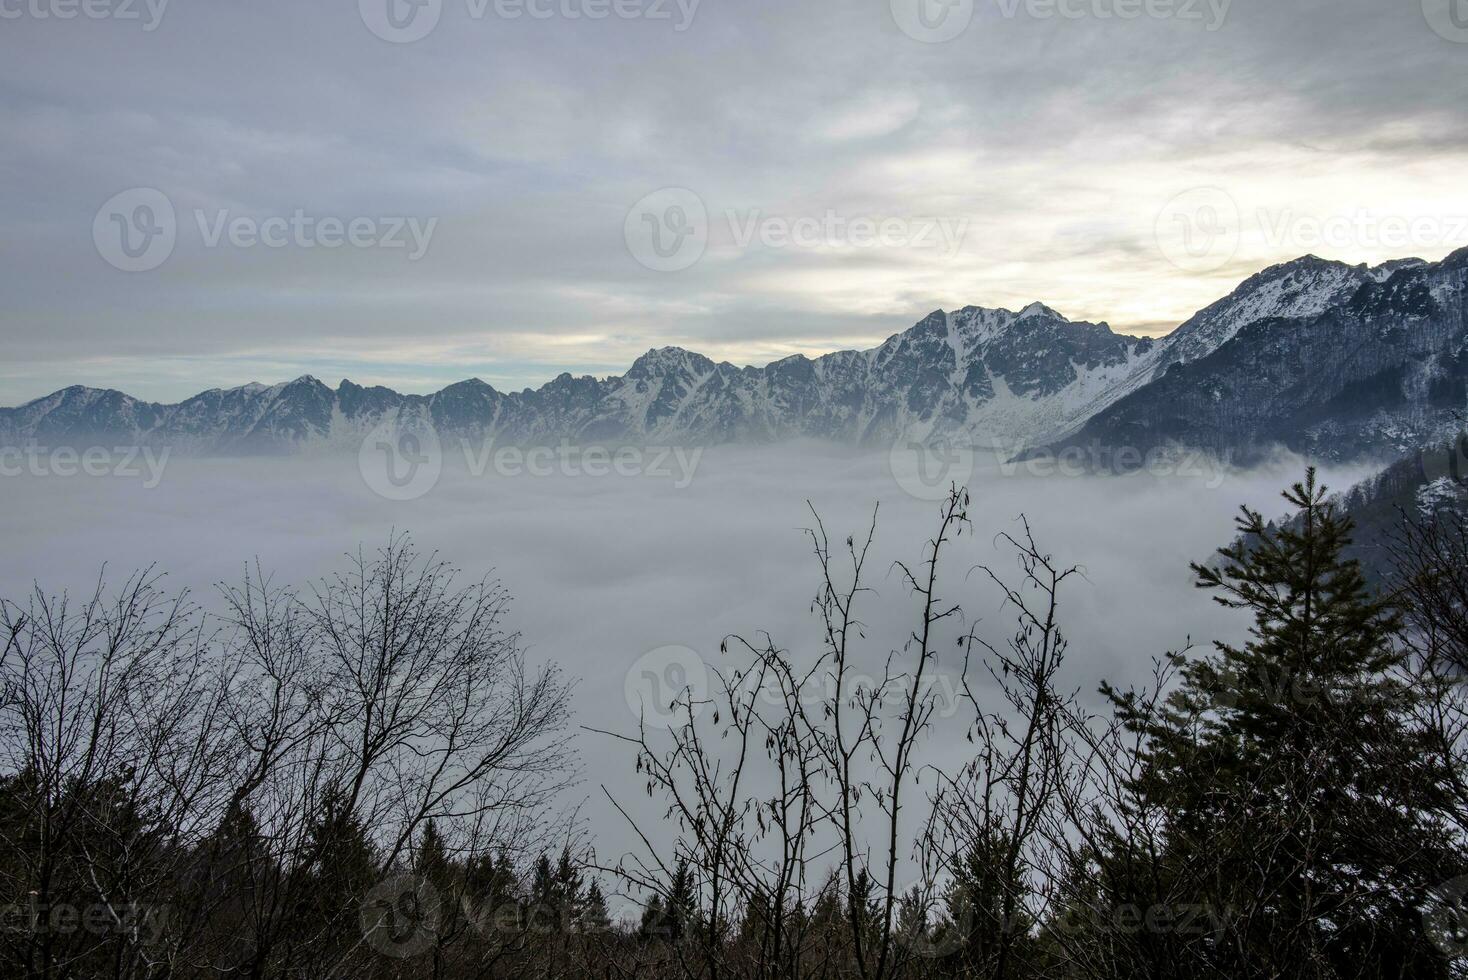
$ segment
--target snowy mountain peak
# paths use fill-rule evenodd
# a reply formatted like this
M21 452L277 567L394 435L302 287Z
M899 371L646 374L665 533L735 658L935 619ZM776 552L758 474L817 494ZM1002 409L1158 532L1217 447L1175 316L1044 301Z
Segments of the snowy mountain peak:
M1039 301L1027 305L1017 316L1016 320L1022 320L1037 317L1070 322L1066 317Z
M1363 286L1376 280L1366 265L1353 266L1307 254L1294 260L1269 267L1248 279L1229 295L1200 311L1165 338L1158 368L1164 370L1173 363L1193 361L1219 348L1250 323L1270 318L1294 318L1314 316L1347 301Z
M1383 263L1369 270L1373 278L1380 282L1384 282L1393 275L1402 270L1419 268L1428 265L1426 261L1419 258L1404 258Z
M685 373L697 375L707 374L715 368L713 362L702 355L674 346L651 349L635 360L628 372L628 377L647 378L656 377L674 373Z

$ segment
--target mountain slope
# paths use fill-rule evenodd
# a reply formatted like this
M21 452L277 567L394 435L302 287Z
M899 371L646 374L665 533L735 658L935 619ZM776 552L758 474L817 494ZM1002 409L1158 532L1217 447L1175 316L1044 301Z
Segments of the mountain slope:
M1155 377L1098 412L1079 431L1053 448L1075 445L1127 446L1143 452L1173 444L1211 450L1245 464L1278 445L1318 459L1396 458L1453 432L1456 414L1468 406L1468 248L1438 263L1397 263L1369 277L1341 300L1349 285L1343 282L1335 300L1318 312L1253 319L1201 357L1166 364ZM1183 348L1182 328L1168 339Z

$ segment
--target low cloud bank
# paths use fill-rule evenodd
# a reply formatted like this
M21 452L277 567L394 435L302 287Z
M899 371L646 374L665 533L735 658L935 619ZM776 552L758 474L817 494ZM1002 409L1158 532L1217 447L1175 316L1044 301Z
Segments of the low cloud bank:
M915 498L884 456L813 445L708 450L690 480L658 474L475 474L448 465L432 490L411 501L392 501L373 491L353 460L173 460L158 483L116 476L12 476L0 481L0 537L6 542L0 596L20 600L35 580L48 591L89 588L104 563L112 580L155 562L171 588L189 588L206 608L215 605L214 583L238 581L254 558L282 584L303 585L340 567L344 552L381 547L395 529L462 568L466 578L495 573L516 595L512 625L524 633L533 657L557 660L577 682L576 724L632 733L638 706L661 694L647 675L686 676L688 668L737 666L718 649L724 635L765 632L799 656L819 650L820 634L809 603L817 588L817 568L802 529L812 525L809 499L836 543L864 530L879 506L863 621L869 626L860 668L876 674L915 622L916 609L892 561L917 562L937 524L938 504ZM970 481L972 529L946 553L944 596L965 606L966 622L998 644L1012 630L1013 616L978 564L1013 573L1012 560L995 542L1024 513L1044 550L1085 570L1070 586L1062 613L1071 643L1066 685L1090 697L1102 677L1124 684L1145 682L1154 657L1192 642L1237 639L1248 624L1193 588L1187 565L1228 540L1239 504L1279 513L1278 491L1302 474L1303 462L1283 459L1266 468L1205 480L1185 476L1071 477L979 466ZM585 780L577 791L604 859L632 848L635 838L605 802L599 786L606 784L642 818L662 810L634 785L631 750L600 736L578 738ZM957 764L966 745L956 731L939 727L926 754L936 765ZM1367 471L1326 472L1326 483L1343 490ZM959 685L956 656L938 681L940 692Z

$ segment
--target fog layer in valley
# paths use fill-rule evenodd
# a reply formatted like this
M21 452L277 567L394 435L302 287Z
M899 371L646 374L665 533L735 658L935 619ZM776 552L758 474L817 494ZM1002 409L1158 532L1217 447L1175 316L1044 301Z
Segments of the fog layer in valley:
M383 499L355 459L226 460L170 459L156 487L147 476L7 476L0 480L0 540L5 541L0 596L23 601L34 580L48 591L89 589L105 562L110 580L155 562L170 588L189 588L207 609L216 606L214 583L239 581L254 559L281 584L304 585L341 567L343 552L383 546L395 529L463 569L465 580L494 572L516 596L512 618L535 659L555 659L576 682L575 725L632 734L641 703L656 722L657 677L682 677L687 665L684 647L717 669L741 665L718 650L723 636L764 631L798 656L818 652L821 632L809 608L819 574L802 529L811 526L810 500L837 546L850 533L862 533L880 504L864 606L863 668L875 674L915 623L916 609L892 561L918 562L938 519L938 504L905 491L887 456L796 444L778 448L708 450L682 464L673 458L643 474L591 476L552 467L552 475L474 473L450 462L429 492L406 502ZM1071 644L1065 685L1091 697L1102 676L1124 685L1148 680L1152 658L1187 644L1238 637L1248 624L1194 589L1187 566L1227 540L1240 503L1276 514L1279 489L1301 476L1303 462L1291 461L1248 473L1110 477L1043 476L979 465L970 479L972 528L946 552L941 595L963 605L968 625L999 644L1014 626L996 588L976 565L1014 574L1013 560L995 541L1025 514L1042 548L1086 573L1068 584L1062 611ZM661 812L632 773L633 751L604 736L582 732L577 739L583 779L573 797L604 861L632 847L636 838L605 802L604 785L640 816ZM925 755L942 766L963 758L966 709L941 720ZM959 690L959 655L946 645L940 690ZM1365 470L1324 473L1331 487L1343 490Z

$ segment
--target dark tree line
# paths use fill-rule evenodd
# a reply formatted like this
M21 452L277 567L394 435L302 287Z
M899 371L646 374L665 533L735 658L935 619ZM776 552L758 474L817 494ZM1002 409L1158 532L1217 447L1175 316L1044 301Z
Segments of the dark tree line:
M569 691L555 668L532 668L503 623L508 597L492 580L459 588L451 569L397 539L375 556L353 558L347 570L302 594L275 588L257 572L223 593L223 618L205 617L183 597L168 597L151 570L81 600L36 591L27 604L0 606L3 677L0 700L0 892L7 915L0 937L0 975L27 977L333 977L369 973L395 941L371 928L368 894L399 873L454 863L486 882L546 842L550 809L570 770L565 737Z
M1135 978L1440 978L1468 976L1468 688L1468 529L1460 518L1403 519L1393 543L1390 590L1374 591L1345 551L1352 530L1311 474L1285 494L1298 517L1280 528L1244 509L1238 542L1191 571L1199 588L1252 623L1246 641L1165 654L1144 687L1102 686L1099 701L1068 685L1071 642L1062 608L1081 571L1055 561L1023 520L995 542L1005 559L994 567L950 568L953 541L970 533L967 492L953 492L916 561L889 570L912 597L912 627L900 647L873 658L866 624L876 517L863 535L833 540L816 514L809 535L820 585L811 607L824 639L820 651L790 652L768 635L727 637L710 692L680 691L671 728L606 733L628 744L635 778L605 791L617 810L629 789L664 802L664 821L638 825L642 849L603 865L556 808L572 775L567 686L554 668L533 668L503 623L508 596L493 581L459 587L450 569L399 541L303 593L273 587L258 571L223 593L225 616L206 617L147 572L81 601L42 594L0 607L0 903L0 975L53 978L335 977L542 978L1131 980ZM964 614L981 600L1013 617L1006 636ZM932 682L957 676L956 702Z

